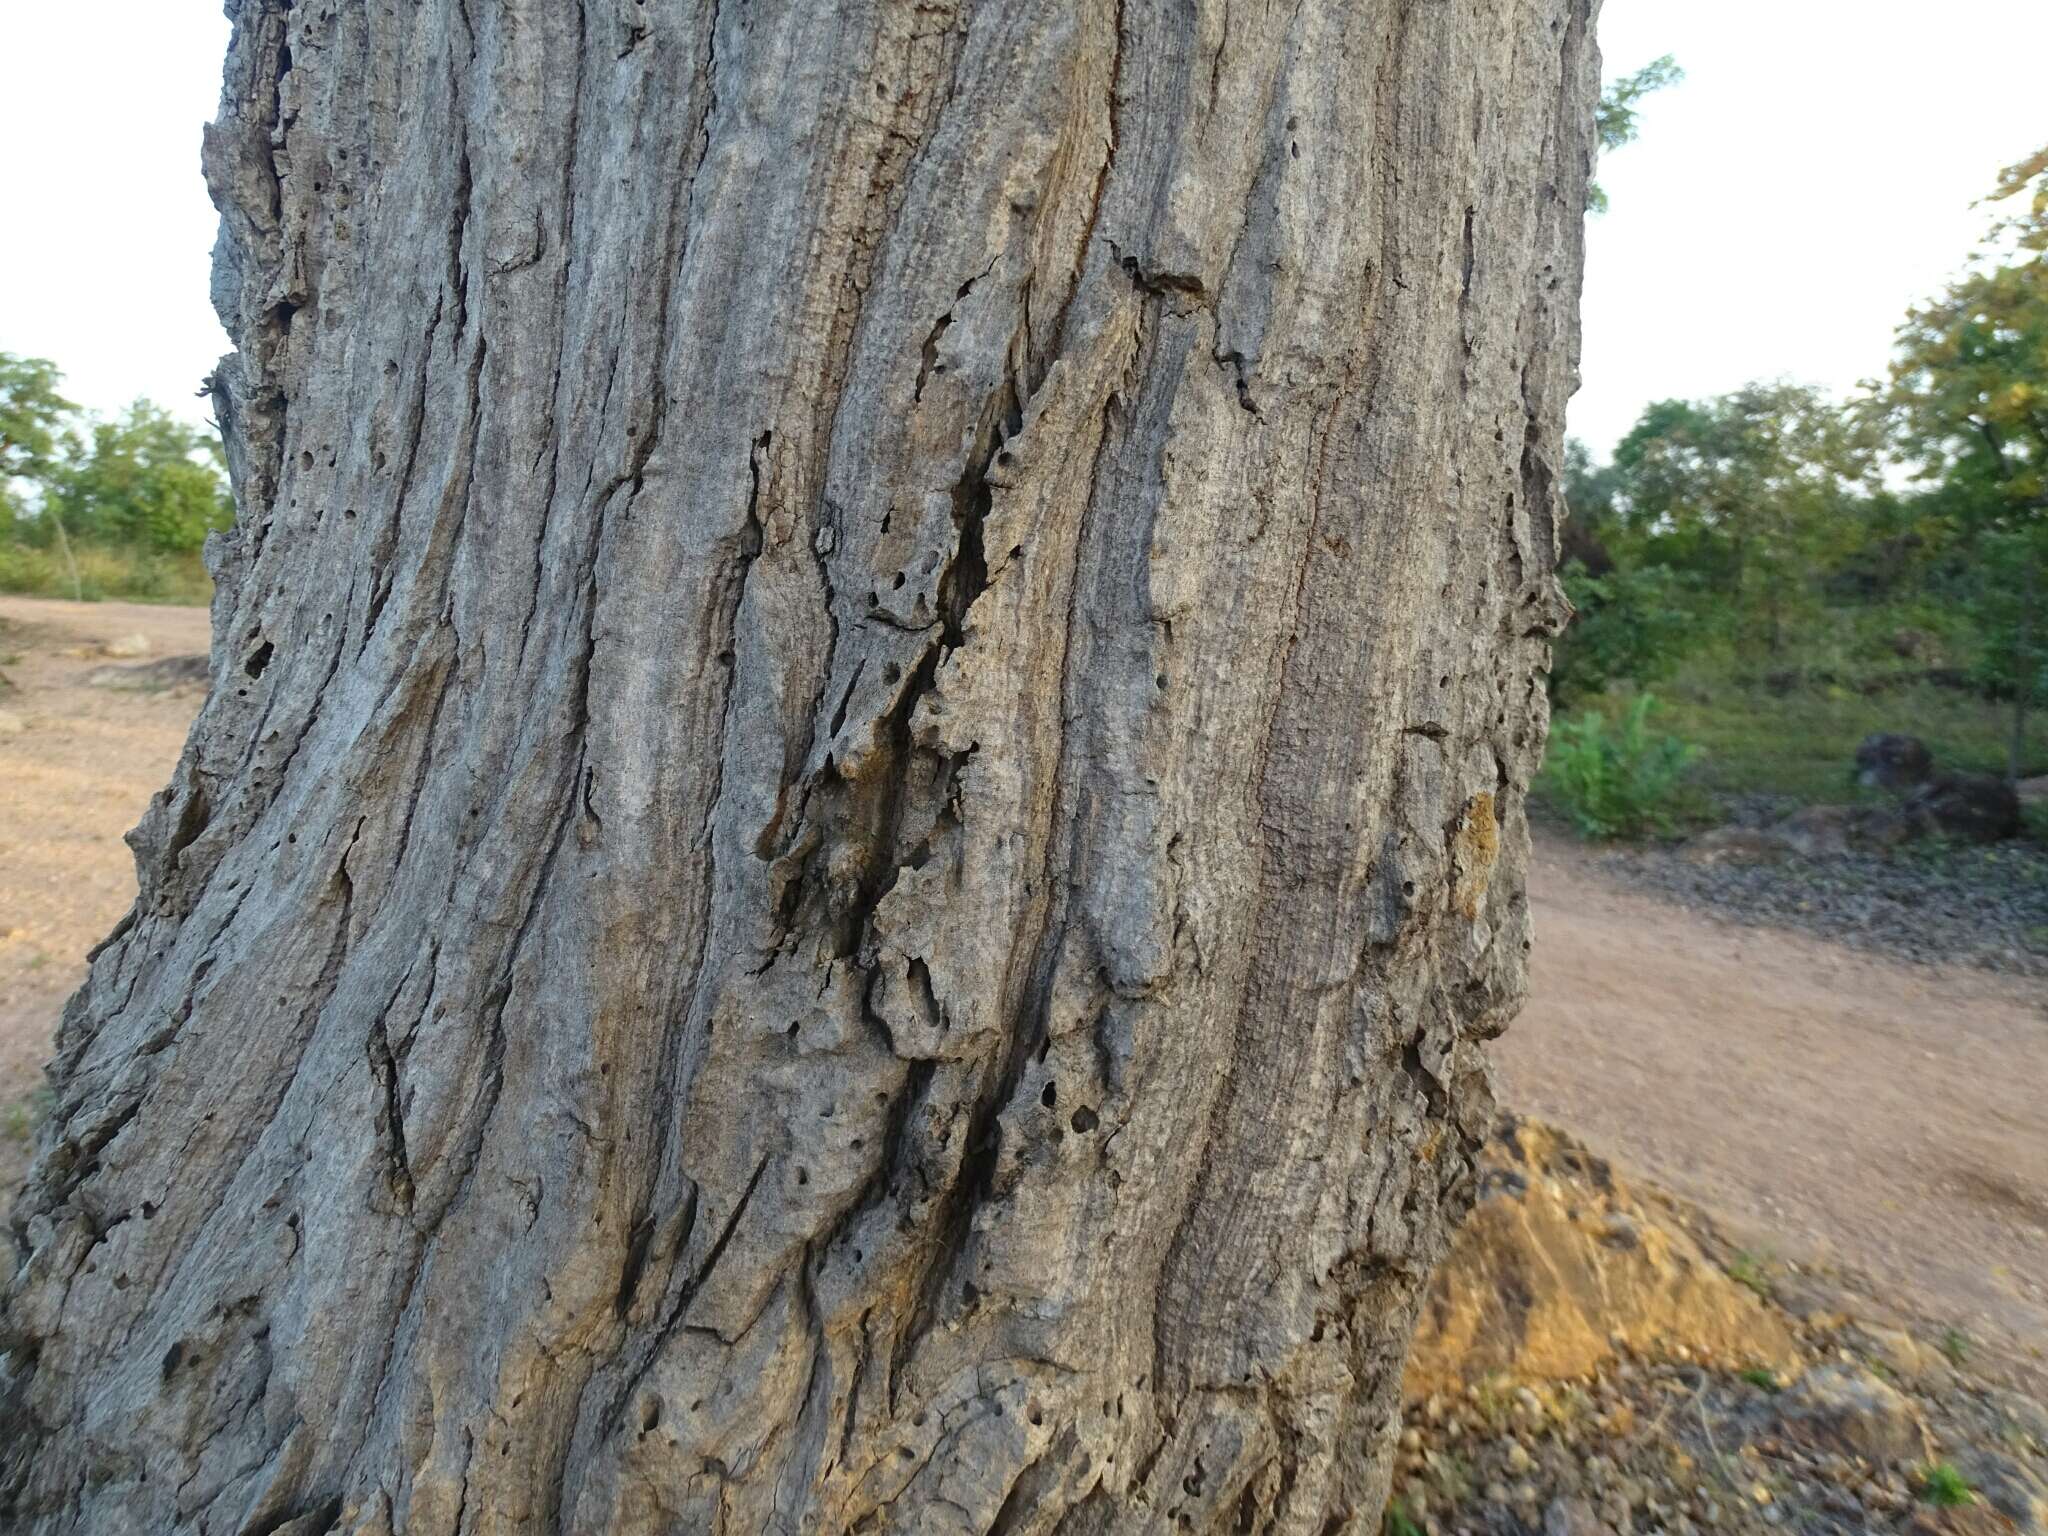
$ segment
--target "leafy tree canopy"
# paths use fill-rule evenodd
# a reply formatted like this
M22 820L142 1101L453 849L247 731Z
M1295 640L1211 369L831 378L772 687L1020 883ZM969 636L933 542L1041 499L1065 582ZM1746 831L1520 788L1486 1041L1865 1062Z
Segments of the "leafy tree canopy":
M43 543L61 527L74 537L165 554L196 550L209 530L227 526L233 518L218 438L141 399L113 420L89 418L59 392L62 375L52 362L0 352L0 530L31 544Z
M1649 94L1684 81L1684 72L1672 55L1666 54L1632 73L1608 82L1597 105L1595 120L1599 147L1602 152L1618 149L1635 140L1639 132L1638 104ZM1589 207L1596 212L1606 212L1609 200L1596 182L1589 189Z
M62 375L50 361L0 352L0 508L14 510L12 482L16 480L40 481L52 471L72 441L68 423L78 408L57 391Z
M1994 235L2011 240L2012 259L1999 263L1981 261L1932 302L1911 310L1897 334L1890 401L1902 449L1920 463L1926 477L1961 482L1978 490L1981 514L1999 522L2038 522L2048 506L2048 148L2002 173L1994 199L2029 199L2023 210L1995 225Z
M225 488L217 438L192 428L146 400L139 400L118 418L93 424L84 451L61 469L52 481L52 502L76 536L118 544L138 545L165 553L198 549L208 531L229 525L233 510Z

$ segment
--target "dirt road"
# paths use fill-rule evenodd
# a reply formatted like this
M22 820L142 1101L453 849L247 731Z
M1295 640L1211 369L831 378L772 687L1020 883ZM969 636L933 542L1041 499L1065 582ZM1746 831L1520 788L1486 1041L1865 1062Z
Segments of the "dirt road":
M40 601L0 596L0 672L13 687L0 687L0 975L0 1178L9 1186L0 1207L10 1202L13 1182L20 1174L30 1108L23 1101L38 1084L56 1015L84 975L84 956L130 905L135 889L132 859L121 837L170 776L201 694L194 687L150 693L90 686L84 679L102 666L134 664L104 655L103 642L145 636L152 659L207 650L208 616L204 609Z
M1530 1004L1497 1047L1503 1102L1570 1128L1596 1147L1718 1213L1760 1253L1847 1264L1935 1325L2048 1346L2048 996L2039 984L1978 971L1892 964L1805 934L1728 925L1624 887L1601 870L1598 857L1562 840L1540 843L1531 901L1538 921Z
M1884 1294L1905 1297L1928 1319L1974 1332L2048 1341L2048 1002L2038 988L1980 973L1889 964L1798 934L1728 926L1624 887L1574 844L1543 842L1533 894L1539 925L1532 1004L1498 1048L1505 1103L1563 1124L1604 1152L1714 1209L1758 1246L1788 1257L1825 1256L1868 1273ZM82 955L124 911L133 894L132 864L120 837L173 768L198 693L140 693L87 686L106 640L141 632L157 657L205 649L204 611L0 599L0 667L16 686L0 703L24 728L0 734L0 1180L21 1172L23 1100L35 1085L57 1009L83 974Z

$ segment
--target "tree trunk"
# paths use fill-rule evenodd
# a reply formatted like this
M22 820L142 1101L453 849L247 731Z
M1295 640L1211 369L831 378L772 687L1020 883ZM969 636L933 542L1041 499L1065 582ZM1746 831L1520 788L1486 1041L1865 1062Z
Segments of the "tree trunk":
M73 590L73 602L83 602L82 585L74 554L63 519L54 508L46 505L41 514L50 517Z
M1375 1526L1410 1322L1493 1111L1480 1044L1512 1016L1525 982L1524 787L1543 743L1563 406L1571 384L1596 63L1587 0L1307 0L1293 7L1060 0L685 4L683 0L242 0L207 169L224 217L214 288L238 347L215 380L241 516L215 547L214 685L174 778L133 834L142 891L63 1018L51 1121L14 1219L0 1524L30 1532L1338 1532Z
M2023 538L2018 544L2023 570L2016 629L2015 658L2015 685L2008 744L2008 783L2016 785L2025 773L2028 706L2043 671L2034 638L2039 592L2040 558Z

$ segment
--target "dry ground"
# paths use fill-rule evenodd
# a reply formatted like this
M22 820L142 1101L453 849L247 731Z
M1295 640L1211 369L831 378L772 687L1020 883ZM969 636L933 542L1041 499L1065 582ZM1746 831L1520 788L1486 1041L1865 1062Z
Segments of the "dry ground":
M0 1175L10 1190L22 1170L27 1111L22 1101L38 1085L55 1018L84 975L84 955L129 907L135 888L132 859L122 840L150 796L168 780L200 698L196 689L149 693L86 686L86 674L111 663L100 643L141 633L151 642L151 658L206 651L209 614L203 609L108 603L91 605L0 596L0 671L14 686L0 689L0 711L21 723L18 732L0 728Z
M1543 843L1533 893L1539 924L1532 1004L1499 1047L1504 1102L1571 1128L1597 1148L1716 1210L1762 1252L1846 1264L1941 1325L2020 1340L2048 1340L2048 1006L2038 983L1884 961L1800 934L1730 926L1619 884L1570 843ZM197 693L135 693L86 686L106 639L142 632L156 657L204 650L208 616L201 610L0 598L0 668L16 686L0 703L25 728L0 735L0 1180L21 1172L23 1113L62 1001L82 976L84 951L110 928L133 896L132 864L120 837L173 768Z
M1531 896L1538 923L1530 1005L1496 1048L1503 1102L1569 1128L1592 1145L1717 1213L1762 1255L1824 1260L1856 1270L1938 1326L2048 1346L2048 990L2037 980L1892 962L1806 934L1726 924L1611 879L1585 851L1559 840L1540 844Z

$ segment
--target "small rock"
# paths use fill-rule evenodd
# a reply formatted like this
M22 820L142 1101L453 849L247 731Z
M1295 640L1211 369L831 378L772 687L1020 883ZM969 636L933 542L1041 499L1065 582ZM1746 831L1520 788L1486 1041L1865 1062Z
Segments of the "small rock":
M151 642L146 635L139 631L130 634L103 641L100 648L102 654L111 659L134 659L148 656L152 650Z
M1920 1508L1905 1528L1906 1536L2011 1536L2014 1525L1988 1504L1978 1502L1950 1508Z
M1519 1442L1511 1442L1506 1459L1507 1466L1511 1472L1519 1475L1529 1472L1534 1464L1533 1459L1527 1449Z
M1552 1501L1546 1508L1543 1523L1543 1536L1613 1536L1612 1528L1601 1520L1589 1502L1578 1498L1560 1498Z
M1927 780L1933 773L1933 755L1924 742L1911 735L1887 732L1868 735L1855 751L1857 777L1865 786L1902 792Z
M1695 836L1686 841L1679 852L1687 861L1698 864L1752 864L1778 862L1794 852L1789 844L1769 830L1749 827L1728 826L1714 829Z
M1857 808L1843 806L1817 805L1803 808L1786 817L1768 831L1802 857L1811 858L1838 856L1847 853L1856 839Z
M87 686L142 691L154 691L206 684L210 677L210 664L206 655L183 655L167 657L137 665L97 667L85 676Z
M1881 1466L1901 1458L1920 1458L1926 1455L1926 1439L1907 1398L1867 1373L1850 1367L1828 1366L1811 1369L1775 1401L1784 1438L1810 1450L1859 1456Z
M1956 1468L1989 1506L2011 1521L2026 1536L2048 1536L2048 1483L2016 1459L1991 1451L1974 1451L1957 1456Z
M1944 1378L1946 1373L1946 1364L1935 1351L1928 1349L1902 1330L1867 1326L1862 1331L1867 1342L1866 1354L1901 1380L1915 1382L1927 1377Z
M2048 1408L2018 1393L2007 1391L1996 1391L1992 1398L2001 1419L2010 1431L2030 1441L2037 1453L2048 1454Z
M1486 1502L1497 1505L1506 1505L1509 1500L1508 1490L1504 1484L1497 1481L1486 1484L1483 1496Z
M1944 773L1912 792L1902 808L1908 817L1929 822L1944 835L1964 841L1985 843L2016 836L2023 825L2019 798L2011 784L1993 775L1966 773Z

